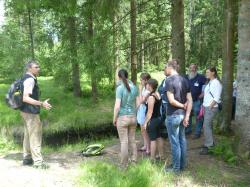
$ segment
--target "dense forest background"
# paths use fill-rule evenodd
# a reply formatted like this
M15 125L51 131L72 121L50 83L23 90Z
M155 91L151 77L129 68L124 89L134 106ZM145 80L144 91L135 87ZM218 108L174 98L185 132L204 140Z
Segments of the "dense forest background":
M113 80L116 68L121 67L137 69L134 73L145 71L162 70L164 64L172 57L171 46L179 41L178 35L185 35L185 54L184 58L186 64L183 68L187 68L189 63L197 63L201 72L209 65L217 66L221 73L222 67L222 42L224 11L224 1L220 0L212 1L184 1L184 30L171 35L171 1L159 0L140 0L136 1L100 0L79 1L74 0L66 1L13 0L5 2L5 23L1 30L1 79L13 79L22 74L23 64L29 59L34 58L42 65L42 76L54 76L56 82L64 83L65 88L73 90L76 97L86 90L81 89L80 78L84 76L91 81L93 96L99 91L98 87L100 82L105 79ZM173 14L172 23L180 21Z

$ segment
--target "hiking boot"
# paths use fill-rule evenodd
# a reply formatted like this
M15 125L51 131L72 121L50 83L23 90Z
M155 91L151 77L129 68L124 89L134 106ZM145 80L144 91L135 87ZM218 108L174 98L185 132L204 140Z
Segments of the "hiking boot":
M24 159L23 162L23 166L29 166L33 165L33 159Z
M49 165L45 163L42 163L38 165L34 165L33 167L37 169L49 169Z
M203 147L200 152L200 155L208 155L209 154L208 147Z

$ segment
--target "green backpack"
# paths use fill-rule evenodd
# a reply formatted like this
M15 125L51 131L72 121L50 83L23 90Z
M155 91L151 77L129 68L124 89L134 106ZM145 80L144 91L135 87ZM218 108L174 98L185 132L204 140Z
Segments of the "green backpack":
M90 145L83 149L81 153L82 153L82 155L87 157L90 156L94 156L101 155L102 153L103 148L104 150L104 145L100 144L93 144L91 145Z

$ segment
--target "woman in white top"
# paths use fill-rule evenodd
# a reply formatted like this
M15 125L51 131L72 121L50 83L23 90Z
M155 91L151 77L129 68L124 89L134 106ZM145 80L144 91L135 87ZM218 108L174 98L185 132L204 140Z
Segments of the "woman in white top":
M144 127L143 126L145 121L146 115L146 106L145 104L150 93L146 88L147 81L151 78L150 74L146 73L142 73L140 76L140 80L141 82L139 86L139 90L140 94L139 93L140 101L140 105L137 114L137 121L141 128L141 133L143 138L144 144L145 145L138 150L142 151L146 151L147 154L149 154L150 150L150 141L147 133Z
M204 96L203 105L205 109L203 126L204 128L204 133L205 139L204 146L201 151L202 152L199 153L203 155L208 154L208 149L214 145L213 135L212 130L212 122L216 113L218 112L218 108L221 101L222 86L219 80L218 81L218 76L217 71L215 67L214 67L207 69L206 74L206 75L209 80L209 81L204 91Z

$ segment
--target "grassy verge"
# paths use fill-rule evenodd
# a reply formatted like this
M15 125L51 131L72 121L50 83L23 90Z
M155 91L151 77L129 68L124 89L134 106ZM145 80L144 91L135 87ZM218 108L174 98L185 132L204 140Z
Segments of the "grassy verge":
M87 81L82 81L82 85L84 96L81 98L74 98L72 92L65 91L61 85L56 85L52 77L39 77L39 82L41 93L41 100L49 98L52 105L53 105L53 109L50 111L41 110L41 118L44 125L44 134L53 134L63 132L70 130L74 130L78 131L82 129L94 128L111 124L112 120L115 93L110 84L106 81L102 81L100 85L99 95L98 102L94 103L91 98L90 89L90 83ZM22 120L20 116L19 111L15 111L11 109L5 104L4 99L6 93L9 86L9 84L0 84L0 98L2 98L0 101L0 128L5 127L9 128L22 126ZM163 72L155 72L150 75L159 81L159 84L164 77Z
M163 164L158 165L154 164L147 160L140 161L137 165L129 167L128 170L122 170L113 164L108 162L92 160L92 161L85 162L81 165L79 173L82 173L77 179L78 186L94 187L141 187L139 186L147 187L158 186L156 187L177 186L193 186L191 187L200 186L200 187L207 186L249 186L250 184L248 177L242 175L238 177L239 173L235 174L230 171L223 170L217 165L208 165L196 164L194 165L186 171L177 176L171 173L163 173L164 169Z
M45 126L44 130L45 134L48 133L52 133L50 134L66 131L69 129L74 129L79 130L83 128L94 128L101 125L109 125L112 121L112 111L114 100L113 96L105 93L100 93L100 98L98 103L94 103L89 96L80 98L74 98L71 92L65 91L62 87L55 85L52 78L45 78L41 77L39 81L41 91L41 99L50 98L50 101L53 106L53 110L49 111L42 110L41 114L41 118ZM0 100L0 123L1 127L17 127L22 125L22 121L19 114L19 111L15 111L11 109L5 104L3 99ZM0 84L0 97L4 98L7 91L9 85L4 84Z
M0 155L4 155L12 151L20 149L19 148L19 146L14 143L14 142L7 139L1 137L0 140Z

